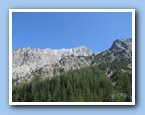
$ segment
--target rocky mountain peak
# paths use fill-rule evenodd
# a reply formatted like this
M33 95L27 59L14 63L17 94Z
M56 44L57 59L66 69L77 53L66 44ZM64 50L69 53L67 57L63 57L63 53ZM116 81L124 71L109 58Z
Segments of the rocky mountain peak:
M110 49L111 50L127 50L131 51L132 49L132 39L131 38L129 39L118 39L114 41Z

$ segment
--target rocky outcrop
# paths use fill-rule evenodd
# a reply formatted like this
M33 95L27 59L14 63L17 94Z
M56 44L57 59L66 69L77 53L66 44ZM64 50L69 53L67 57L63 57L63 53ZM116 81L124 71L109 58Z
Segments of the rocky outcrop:
M132 51L132 39L131 38L129 39L124 40L126 39L118 39L114 41L110 49L111 50L125 50Z

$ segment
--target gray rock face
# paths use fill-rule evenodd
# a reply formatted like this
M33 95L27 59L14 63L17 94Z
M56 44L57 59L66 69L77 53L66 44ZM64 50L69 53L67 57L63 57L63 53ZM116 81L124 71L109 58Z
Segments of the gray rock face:
M110 49L111 50L125 50L132 51L132 39L126 39L128 40L122 39L118 39L114 41Z
M84 46L79 47L70 49L62 49L58 50L54 49L55 50L49 49L48 48L43 50L42 50L38 48L32 48L34 49L29 48L25 48L14 50L12 52L12 68L13 80L18 79L25 79L22 77L29 76L33 72L40 69L41 68L46 68L51 71L50 73L52 72L53 68L52 66L53 66L59 62L59 60L66 56L88 56L92 55L92 51L86 47ZM51 74L50 75L51 77Z
M85 60L84 57L79 57L81 58L68 56L67 57L63 57L59 62L54 65L55 70L56 74L58 72L66 72L70 70L79 69L83 67L90 66L90 62Z
M121 52L119 53L118 53L119 54L114 57L116 58L123 57L129 59L127 58L132 58L132 39L131 38L129 39L124 40L126 39L118 39L115 41L113 43L110 49L110 51L114 53L115 52L117 54L117 52Z

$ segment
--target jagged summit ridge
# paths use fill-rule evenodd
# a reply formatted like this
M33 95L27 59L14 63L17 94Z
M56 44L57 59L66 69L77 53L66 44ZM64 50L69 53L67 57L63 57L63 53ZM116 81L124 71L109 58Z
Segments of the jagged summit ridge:
M58 54L60 57L69 56L67 55L81 56L88 56L92 55L93 52L88 48L84 46L80 46L80 47L65 49L66 48L60 49L55 49L53 50L54 54Z
M80 46L80 47L65 49L66 48L58 49L54 49L46 48L46 49L32 48L28 47L24 48L20 48L12 51L15 52L30 52L31 51L36 52L40 52L40 51L46 54L49 53L54 53L54 55L58 55L62 57L65 56L69 55L80 56L80 55L83 56L88 56L92 55L93 52L88 48L85 46Z

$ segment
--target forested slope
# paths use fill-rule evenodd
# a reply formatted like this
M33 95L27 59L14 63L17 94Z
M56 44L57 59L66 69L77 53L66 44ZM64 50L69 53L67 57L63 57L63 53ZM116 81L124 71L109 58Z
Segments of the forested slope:
M132 83L132 75L131 70L132 69L127 66L131 63L131 60L127 59L123 59L119 60L115 60L109 64L103 62L98 65L95 66L85 67L78 70L71 70L67 72L63 73L58 76L54 76L53 78L47 78L43 76L38 76L34 78L31 82L27 83L22 83L15 86L13 86L12 95L12 101L15 102L110 102L114 101L119 102L127 102L132 101L132 87L131 89ZM105 73L107 69L108 72L112 70L112 74L109 76Z

